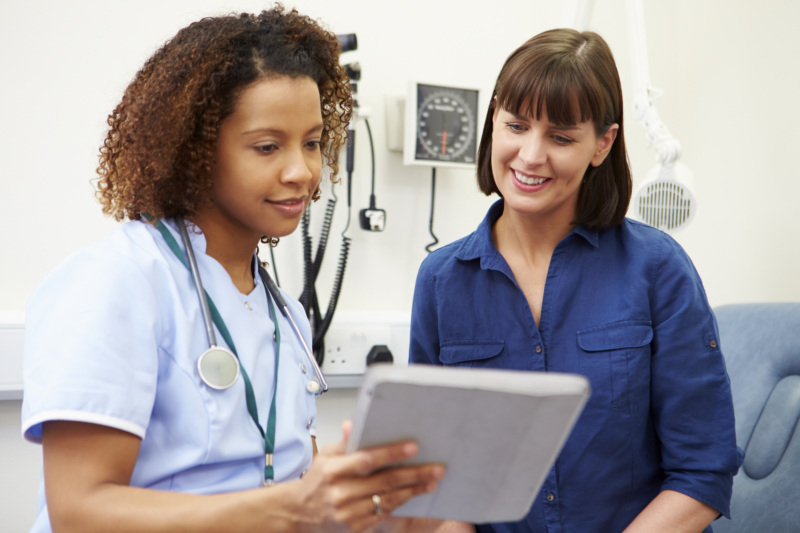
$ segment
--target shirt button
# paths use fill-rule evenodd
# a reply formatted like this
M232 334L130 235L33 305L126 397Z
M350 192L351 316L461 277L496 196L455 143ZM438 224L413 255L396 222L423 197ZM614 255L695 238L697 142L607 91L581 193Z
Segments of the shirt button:
M715 340L711 340L713 341L710 341L709 346L712 348L716 348L717 346L717 342Z
M542 349L541 345L537 345L535 349L536 353L542 353Z
M305 365L303 364L301 364L301 369L302 373L306 374L307 373L307 369Z
M549 502L553 502L555 499L555 498L554 494L550 493L549 492L546 496L546 500Z
M311 429L311 428L313 424L313 419L309 419L307 423L307 429Z

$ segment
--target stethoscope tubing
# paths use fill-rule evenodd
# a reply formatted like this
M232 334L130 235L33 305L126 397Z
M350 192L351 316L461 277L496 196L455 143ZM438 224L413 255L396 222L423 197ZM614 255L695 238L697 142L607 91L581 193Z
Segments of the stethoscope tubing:
M203 319L210 347L217 347L216 337L213 324L210 318L211 314L207 300L204 296L205 294L197 263L192 246L188 244L190 242L188 232L184 223L180 219L178 226L183 240L185 244L186 253L190 268L196 287L198 297L201 308L201 312Z
M260 267L259 271L269 293L278 306L282 315L288 319L295 334L301 343L304 351L312 367L319 390L308 389L316 394L321 394L328 391L328 385L312 351L302 334L277 286L265 269ZM190 270L195 284L210 350L217 347L216 337L210 309L199 271L196 259L185 224L179 217L177 225L182 238ZM237 366L239 366L238 359L233 355Z
M279 289L266 270L262 270L263 274L262 278L266 285L269 292L278 305L281 312L289 321L297 337L300 341L307 356L312 366L315 376L319 382L321 394L328 390L328 385L312 351L307 343L281 295Z

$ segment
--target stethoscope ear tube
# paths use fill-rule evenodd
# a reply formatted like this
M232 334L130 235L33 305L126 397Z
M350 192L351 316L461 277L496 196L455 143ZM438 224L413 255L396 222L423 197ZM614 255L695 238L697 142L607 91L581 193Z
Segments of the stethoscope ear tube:
M211 308L201 278L196 260L186 226L182 218L177 218L176 222L184 245L185 257L182 261L188 268L192 275L208 340L209 347L198 359L198 372L203 382L211 388L219 390L230 388L236 381L243 370L235 353L229 349L217 345ZM290 312L278 288L265 269L259 265L259 273L267 291L277 305L280 311L289 321L307 356L315 374L315 379L307 384L307 390L313 394L321 394L329 389L317 361ZM164 236L173 252L181 259L182 251L159 220L156 226ZM227 331L222 331L224 337L234 350L231 339L225 336ZM278 326L277 320L275 321L276 333ZM245 374L245 382L249 381Z
M288 307L281 295L279 289L267 272L263 267L259 266L259 273L262 280L278 306L281 312L289 321L297 337L301 343L314 371L316 381L309 383L307 389L314 394L327 392L328 386L323 374L314 355L289 311Z
M208 386L214 389L221 390L227 389L234 385L240 373L240 364L236 355L226 348L218 346L208 303L202 283L197 263L185 224L182 218L178 218L177 223L183 242L191 273L195 284L201 311L208 339L209 347L198 359L198 372L203 382Z
M195 284L208 339L210 349L217 346L216 338L212 321L210 317L210 309L206 298L204 297L205 293L202 283L197 263L185 224L182 218L178 218L177 222L182 239L184 243L185 252L187 256L191 273Z

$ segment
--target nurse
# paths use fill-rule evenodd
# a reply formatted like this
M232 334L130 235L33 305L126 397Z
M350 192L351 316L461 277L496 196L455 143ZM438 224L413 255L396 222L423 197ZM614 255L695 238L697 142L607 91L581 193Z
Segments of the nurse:
M483 192L500 196L475 232L430 254L419 269L413 304L410 351L413 363L576 373L588 377L593 393L527 516L519 522L475 525L476 532L600 533L656 531L685 532L711 531L710 523L721 514L728 517L733 477L742 461L736 444L731 392L720 348L716 322L697 272L681 247L665 233L625 218L633 188L624 144L622 92L615 62L606 42L595 33L555 29L533 37L510 55L499 74L486 118L478 155L478 185Z
M281 294L299 328L299 336L259 276L256 248L260 242L272 245L295 230L308 203L319 196L324 163L335 173L352 107L347 77L338 63L338 38L307 17L280 7L258 14L203 19L181 30L145 63L108 119L109 131L101 151L97 195L105 213L126 222L103 241L74 254L59 265L32 295L27 309L23 433L27 439L43 445L43 477L34 532L317 531L363 531L379 524L410 497L433 490L444 469L436 465L386 469L387 465L416 454L414 443L400 443L344 456L344 441L315 453L315 394L321 386L298 336L309 342L310 330L301 306L287 294ZM210 343L224 349L220 373L197 365ZM207 330L207 305L214 325Z

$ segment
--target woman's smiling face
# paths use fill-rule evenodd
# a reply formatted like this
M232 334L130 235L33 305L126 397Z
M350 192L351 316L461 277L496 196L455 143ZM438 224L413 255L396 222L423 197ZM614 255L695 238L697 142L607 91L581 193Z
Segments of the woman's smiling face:
M603 136L598 137L591 121L582 122L572 125L551 124L544 107L538 118L518 115L503 109L497 105L493 117L491 164L495 182L505 201L507 207L523 215L563 219L568 223L575 218L578 194L587 167L601 164L610 150L619 127L614 123Z
M322 163L320 145L323 128L319 89L310 77L295 77L279 76L258 81L244 89L239 96L233 113L223 121L219 132L213 176L213 206L210 215L232 232L257 240L263 235L274 237L286 236L295 230L309 201L320 182Z

